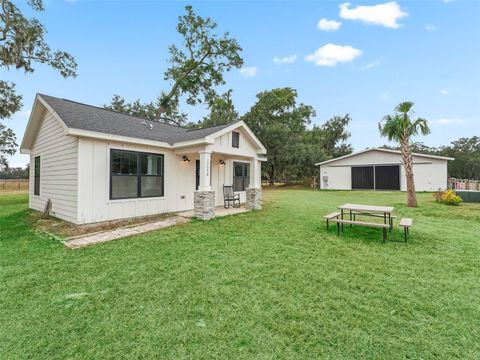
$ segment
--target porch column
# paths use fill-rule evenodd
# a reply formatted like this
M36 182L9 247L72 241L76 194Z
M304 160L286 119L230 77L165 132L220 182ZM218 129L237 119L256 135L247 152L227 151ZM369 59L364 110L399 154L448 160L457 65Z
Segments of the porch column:
M246 191L246 208L250 210L262 210L262 199L261 176L261 161L256 158L253 158L250 163L250 184Z
M211 187L211 151L205 151L199 151L200 165L200 178L198 190L194 194L194 216L202 220L207 220L213 218L215 215L215 193Z
M198 191L210 191L211 189L211 151L202 151L204 152L199 152L200 164L200 179Z

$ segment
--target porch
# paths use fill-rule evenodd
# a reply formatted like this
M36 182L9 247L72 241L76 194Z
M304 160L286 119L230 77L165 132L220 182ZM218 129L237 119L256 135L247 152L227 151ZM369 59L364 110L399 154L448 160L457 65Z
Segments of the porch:
M237 149L224 149L219 146L208 145L201 147L188 147L177 149L176 153L194 174L195 179L194 184L193 209L182 212L203 220L207 220L217 216L223 216L256 209L261 209L261 163L263 159L251 153L247 153ZM223 185L233 186L235 193L239 194L243 208L224 209Z

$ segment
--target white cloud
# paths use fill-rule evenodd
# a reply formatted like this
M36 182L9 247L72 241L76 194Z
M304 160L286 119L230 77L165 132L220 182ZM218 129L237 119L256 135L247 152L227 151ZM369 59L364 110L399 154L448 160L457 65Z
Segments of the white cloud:
M443 0L444 3L447 3L455 1L456 0Z
M339 21L333 20L329 20L325 18L323 18L318 22L317 26L320 30L329 31L335 31L339 29L341 25L341 22Z
M449 91L448 93L448 90L444 89L441 89L440 92L442 95L448 95Z
M438 29L434 24L425 24L425 29L428 31L434 31Z
M380 65L381 64L383 59L380 58L373 62L367 64L361 67L360 66L360 70L367 70Z
M290 64L295 62L297 58L297 56L295 53L294 55L281 57L274 57L273 60L276 64Z
M430 121L429 120L429 124L436 125L452 125L461 124L465 123L465 120L460 118L441 118L441 119Z
M256 69L258 68L251 66L253 67L242 67L239 71L240 74L245 77L252 77L256 75L258 70Z
M379 95L379 99L383 101L387 99L388 99L389 95L387 93L383 93Z
M358 6L354 8L350 8L351 4L347 2L339 5L340 9L340 17L349 20L358 20L368 24L380 25L385 27L397 29L401 25L396 22L402 18L408 16L407 12L402 11L399 5L395 1L382 4L367 6Z
M312 54L305 56L305 60L308 62L312 62L318 66L334 66L338 63L345 63L351 61L362 54L361 50L354 48L348 45L343 46L329 43L319 48Z

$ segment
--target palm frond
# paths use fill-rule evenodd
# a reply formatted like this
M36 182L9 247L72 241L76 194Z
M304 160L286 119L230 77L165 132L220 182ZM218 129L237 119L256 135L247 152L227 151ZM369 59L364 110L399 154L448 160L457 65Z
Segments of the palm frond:
M396 111L394 112L405 114L413 113L413 111L411 110L414 105L414 103L410 101L405 101L396 106L394 110Z
M418 118L414 123L413 121L412 127L416 129L416 133L420 132L423 135L427 135L431 133L431 129L430 128L427 120L422 118Z

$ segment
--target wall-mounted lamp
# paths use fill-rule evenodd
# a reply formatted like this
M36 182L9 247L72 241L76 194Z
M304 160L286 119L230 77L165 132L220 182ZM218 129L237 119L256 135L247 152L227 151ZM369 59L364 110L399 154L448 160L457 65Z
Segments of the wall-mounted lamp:
M225 165L226 164L224 160L222 159L220 159L219 164L221 165Z
M188 155L183 155L182 160L183 158L183 162L187 163L191 161L190 160L187 156Z

